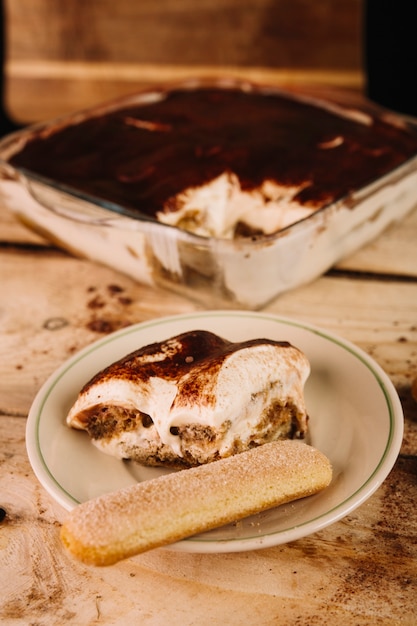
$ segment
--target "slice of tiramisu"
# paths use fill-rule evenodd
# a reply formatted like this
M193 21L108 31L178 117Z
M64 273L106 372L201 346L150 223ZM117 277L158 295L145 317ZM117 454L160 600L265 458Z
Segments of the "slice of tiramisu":
M310 371L310 365L305 355L290 343L259 339L233 343L207 331L195 330L141 348L109 366L98 374L84 386L67 416L68 426L87 431L93 443L102 451L120 458L134 460L145 465L166 465L174 467L189 467L213 461L282 438L303 438L306 432L308 419L304 398L304 385Z

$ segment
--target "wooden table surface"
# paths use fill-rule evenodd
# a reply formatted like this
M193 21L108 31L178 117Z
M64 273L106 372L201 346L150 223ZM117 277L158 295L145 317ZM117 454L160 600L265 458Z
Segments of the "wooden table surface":
M247 553L200 555L159 549L106 568L91 568L73 560L61 547L58 532L67 512L49 496L33 474L25 449L25 425L30 405L42 383L66 358L113 329L165 315L198 310L199 306L173 294L146 287L110 269L69 256L19 225L5 208L0 205L0 440L0 506L7 513L0 526L0 623L15 625L166 625L306 625L320 624L361 625L416 624L417 584L417 402L411 391L417 380L417 212L392 227L374 242L313 283L281 296L265 310L320 326L358 344L384 368L398 390L405 414L405 431L401 452L390 475L371 498L343 520L313 535L289 544ZM91 301L99 296L100 309Z

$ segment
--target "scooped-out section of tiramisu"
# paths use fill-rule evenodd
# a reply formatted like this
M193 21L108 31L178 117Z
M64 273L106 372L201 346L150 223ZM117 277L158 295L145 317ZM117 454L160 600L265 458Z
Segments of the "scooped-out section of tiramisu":
M67 417L69 427L87 431L94 445L107 454L152 466L189 467L211 462L278 439L306 437L308 418L304 397L304 386L310 372L310 365L304 353L289 343L263 339L231 342L209 331L193 330L141 348L112 364L93 377L81 390Z
M176 211L159 211L156 216L160 222L188 231L201 236L232 239L247 234L272 234L309 216L312 212L311 208L301 206L295 198L300 188L281 185L272 180L264 180L257 189L243 190L239 180L235 173L226 172L201 187L192 187L180 192L176 198Z

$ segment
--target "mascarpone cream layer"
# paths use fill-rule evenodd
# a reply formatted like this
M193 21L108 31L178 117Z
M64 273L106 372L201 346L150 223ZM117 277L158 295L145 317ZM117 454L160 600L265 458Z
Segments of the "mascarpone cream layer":
M271 180L265 180L259 188L247 191L242 189L239 179L234 173L226 172L201 187L189 188L180 193L175 200L178 208L174 211L159 211L157 215L158 221L201 236L234 239L237 225L241 223L258 233L273 234L309 216L314 211L293 199L300 190L299 186L283 186Z

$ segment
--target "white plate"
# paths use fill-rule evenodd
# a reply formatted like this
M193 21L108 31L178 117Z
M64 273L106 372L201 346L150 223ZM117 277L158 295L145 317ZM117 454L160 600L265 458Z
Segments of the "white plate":
M66 509L99 495L158 475L165 470L144 467L118 460L99 451L92 445L87 434L66 427L65 416L83 384L102 368L141 346L190 330L207 329L234 341L260 337L289 341L304 351L311 362L311 374L305 389L306 401L310 419L310 443L330 457L334 473L331 485L321 493L174 544L171 548L191 552L229 552L261 548L292 541L317 531L344 517L365 501L378 488L393 466L400 450L403 432L403 413L397 393L386 374L368 355L349 342L318 328L291 320L254 312L214 311L162 318L130 327L112 334L89 346L62 365L42 387L34 401L29 414L26 435L28 455L36 476L48 492Z

